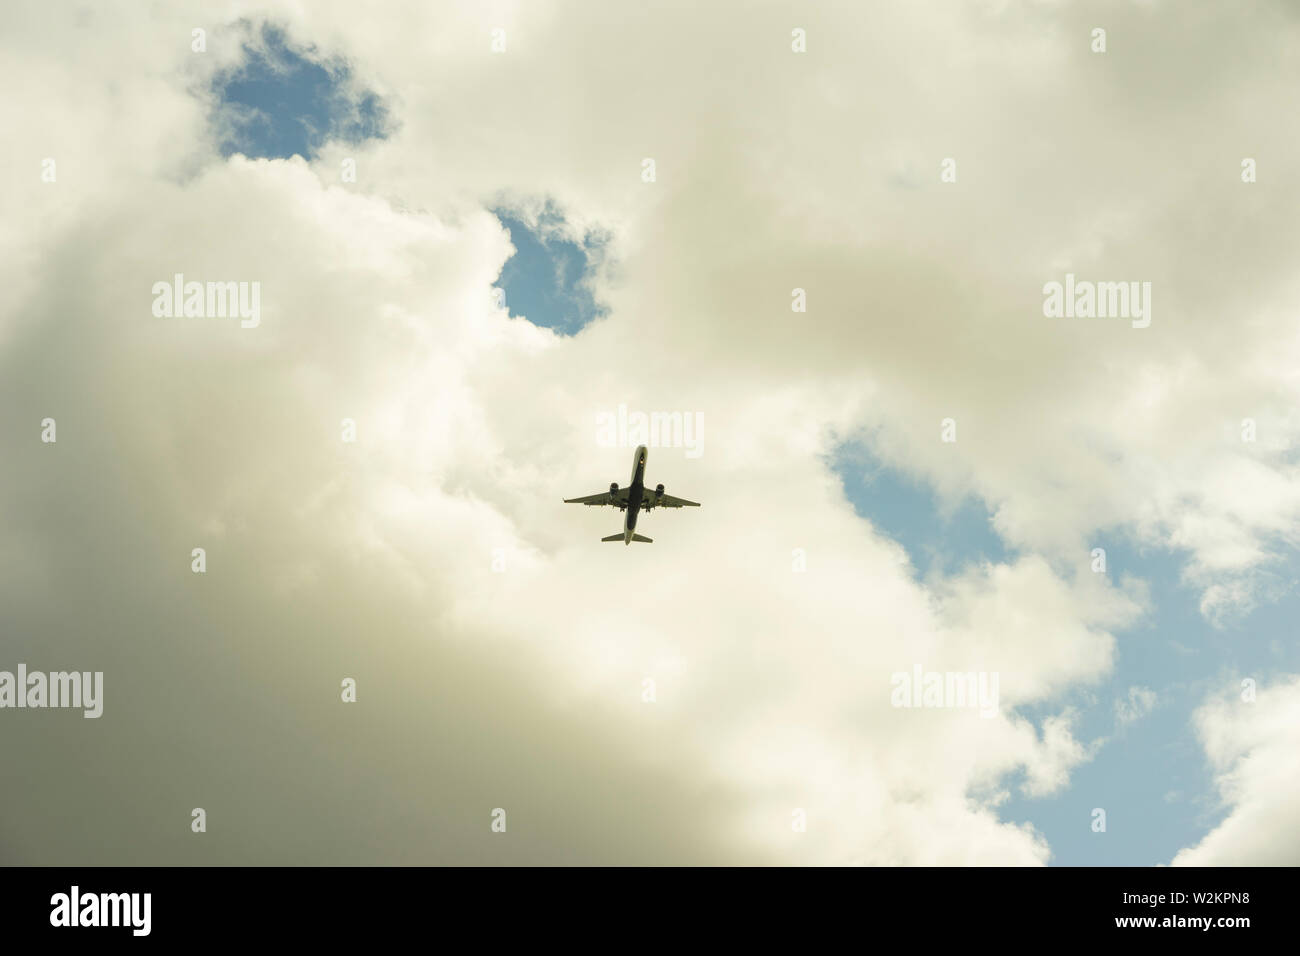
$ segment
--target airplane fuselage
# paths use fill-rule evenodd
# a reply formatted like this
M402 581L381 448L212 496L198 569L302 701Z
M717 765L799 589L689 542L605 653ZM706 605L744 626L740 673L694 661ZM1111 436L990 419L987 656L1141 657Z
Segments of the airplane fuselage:
M648 453L647 446L638 446L634 454L632 474L629 485L620 489L616 481L610 484L608 491L570 499L562 499L569 504L575 503L591 506L615 506L625 513L624 530L601 538L601 542L616 542L621 540L627 545L634 543L653 543L653 539L635 532L640 512L664 507L674 509L685 507L699 507L699 503L666 494L664 484L657 484L652 491L647 490L645 481Z
M640 446L635 450L631 480L628 492L628 503L625 515L624 540L626 545L630 545L634 532L644 492L644 479L648 450L646 446Z

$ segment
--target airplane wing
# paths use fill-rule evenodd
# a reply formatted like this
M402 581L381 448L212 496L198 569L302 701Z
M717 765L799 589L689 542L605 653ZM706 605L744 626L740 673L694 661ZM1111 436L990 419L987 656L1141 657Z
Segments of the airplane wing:
M653 489L647 489L643 501L643 506L678 508L689 506L694 507L700 507L699 503L665 494L656 499Z
M626 504L628 495L628 488L621 488L614 492L606 491L588 496L571 499L564 499L564 503L579 503L590 506L599 506L608 505L621 506Z

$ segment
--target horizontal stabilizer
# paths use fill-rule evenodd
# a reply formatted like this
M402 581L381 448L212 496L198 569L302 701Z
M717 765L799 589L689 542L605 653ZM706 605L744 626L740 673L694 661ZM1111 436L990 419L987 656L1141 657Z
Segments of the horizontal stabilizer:
M604 542L620 541L624 539L624 533L621 532L616 534L605 537L601 539Z
M634 533L632 537L632 541L635 542L652 543L653 539Z

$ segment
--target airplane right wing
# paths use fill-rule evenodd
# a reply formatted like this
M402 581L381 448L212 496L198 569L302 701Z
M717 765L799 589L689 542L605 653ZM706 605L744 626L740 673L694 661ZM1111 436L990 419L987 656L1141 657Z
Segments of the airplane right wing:
M647 503L657 507L679 508L682 507L700 507L699 503L665 494L656 499L652 490L647 493Z

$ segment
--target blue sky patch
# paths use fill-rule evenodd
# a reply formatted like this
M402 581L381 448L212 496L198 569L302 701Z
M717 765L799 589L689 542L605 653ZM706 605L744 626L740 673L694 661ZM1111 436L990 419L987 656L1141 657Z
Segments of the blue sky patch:
M504 263L498 282L504 293L506 307L511 318L521 318L562 335L574 335L593 320L607 314L606 308L595 301L590 281L603 259L609 237L590 231L577 242L565 233L563 215L549 202L531 226L519 212L505 208L492 209L509 234L516 253Z
M1011 559L1004 544L992 527L990 514L980 501L969 498L945 510L932 487L922 480L887 466L862 442L847 442L839 446L832 455L831 466L844 485L846 495L857 513L868 520L881 532L904 546L917 573L923 578L934 572L953 574L968 564L986 561L1005 562Z
M218 102L216 118L223 157L238 153L254 158L287 158L295 154L312 160L326 141L334 140L352 143L386 136L390 114L375 92L358 89L350 67L341 57L325 57L315 46L291 46L284 31L270 23L259 26L246 25L249 34L243 45L244 61L237 69L219 74L213 81Z
M1070 709L1076 716L1072 734L1084 746L1101 741L1092 759L1072 769L1067 788L1051 796L1030 798L1021 793L1022 779L1013 776L1002 781L1012 796L997 809L1001 820L1033 824L1051 845L1053 865L1149 866L1169 862L1180 849L1195 845L1226 816L1193 723L1193 714L1211 695L1238 690L1242 677L1253 677L1261 690L1300 667L1300 645L1294 639L1294 621L1300 619L1300 555L1293 553L1261 577L1274 583L1269 599L1250 612L1216 625L1200 614L1201 589L1183 580L1187 553L1140 543L1120 528L1096 532L1093 544L1106 549L1106 576L1118 588L1126 578L1141 579L1148 588L1150 611L1130 628L1116 632L1117 658L1113 672L1094 685L1079 686L1044 703L1016 709L1041 732L1044 720ZM906 549L920 577L955 574L974 562L1014 560L992 527L989 512L974 498L946 510L929 484L886 465L862 442L849 442L837 448L830 462L856 512ZM1117 705L1134 714L1131 690L1139 696L1153 695L1154 704L1130 721L1121 720ZM1094 808L1106 810L1106 832L1092 831Z
M1054 864L1147 866L1169 862L1180 849L1194 845L1225 817L1202 746L1195 735L1193 714L1211 695L1239 691L1242 677L1254 678L1260 691L1300 667L1300 648L1290 636L1300 612L1300 596L1294 588L1224 625L1214 626L1199 611L1201 591L1182 580L1185 553L1137 544L1123 532L1110 532L1095 539L1107 552L1107 574L1115 584L1127 575L1143 579L1149 588L1151 612L1132 628L1117 632L1118 658L1114 672L1097 686L1082 688L1045 706L1017 710L1038 725L1042 717L1073 705L1080 716L1074 735L1083 743L1107 737L1093 760L1073 770L1068 789L1056 796L1032 799L1017 793L999 809L1001 818L1032 823L1050 840ZM1114 707L1135 685L1155 692L1155 709L1126 727L1118 726ZM1093 808L1107 811L1107 832L1095 833L1090 827ZM1300 563L1293 555L1274 574L1294 574Z

